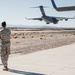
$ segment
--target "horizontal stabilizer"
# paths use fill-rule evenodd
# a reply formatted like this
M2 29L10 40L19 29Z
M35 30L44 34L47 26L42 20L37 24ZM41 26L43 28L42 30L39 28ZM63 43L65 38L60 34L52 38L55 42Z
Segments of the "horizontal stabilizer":
M50 8L47 6L38 6L34 7L30 7L33 8L42 8L40 7L46 8Z
M41 22L42 18L28 18L24 17L28 20L40 20Z

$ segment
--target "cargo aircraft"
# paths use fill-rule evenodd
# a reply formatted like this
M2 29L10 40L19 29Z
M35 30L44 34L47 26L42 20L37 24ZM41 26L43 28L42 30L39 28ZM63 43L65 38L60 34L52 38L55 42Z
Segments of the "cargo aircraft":
M60 17L48 16L45 14L44 7L42 6L38 6L40 7L33 7L36 8L40 8L41 14L42 12L42 17L40 18L25 18L28 20L34 20L45 21L47 25L48 24L52 23L55 24L56 24L60 21L58 20L62 21L64 19L66 21L69 19L74 19L74 18L62 17Z

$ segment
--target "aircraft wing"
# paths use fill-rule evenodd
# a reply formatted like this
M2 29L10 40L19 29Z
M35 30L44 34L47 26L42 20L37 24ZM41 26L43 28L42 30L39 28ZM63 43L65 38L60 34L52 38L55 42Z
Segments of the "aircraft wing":
M57 7L54 1L55 0L51 0L52 4L55 9L55 10L60 11L71 11L75 10L75 6L71 6L65 7Z
M42 18L25 18L28 20L40 20L41 22Z
M74 16L73 18L71 17L54 17L58 20L66 20L67 21L69 19L74 19Z
M62 7L54 8L58 11L74 11L75 10L75 6L70 6L68 7Z

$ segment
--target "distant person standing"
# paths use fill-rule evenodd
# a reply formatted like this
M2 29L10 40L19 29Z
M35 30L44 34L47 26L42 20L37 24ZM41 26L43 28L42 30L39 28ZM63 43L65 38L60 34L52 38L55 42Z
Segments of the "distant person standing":
M4 66L3 70L6 71L8 71L8 59L10 52L10 37L11 31L10 30L6 28L6 22L5 21L1 23L3 29L2 29L0 33L1 45L1 59L2 63Z

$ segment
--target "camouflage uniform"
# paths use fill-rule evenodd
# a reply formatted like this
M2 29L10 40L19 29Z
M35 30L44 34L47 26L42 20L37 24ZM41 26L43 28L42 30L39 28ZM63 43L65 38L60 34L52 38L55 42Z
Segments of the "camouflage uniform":
M11 33L9 29L5 28L3 30L2 29L0 33L1 45L1 59L4 66L5 66L9 65L7 63L10 52L10 35Z

